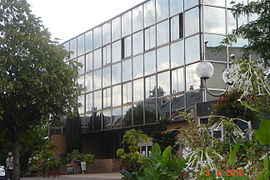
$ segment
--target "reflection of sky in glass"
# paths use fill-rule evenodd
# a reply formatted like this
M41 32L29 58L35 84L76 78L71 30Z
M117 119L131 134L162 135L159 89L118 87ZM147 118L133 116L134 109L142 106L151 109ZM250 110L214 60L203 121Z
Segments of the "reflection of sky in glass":
M129 36L125 38L124 41L124 56L125 58L131 56L131 36Z
M116 84L121 82L121 63L117 63L118 64L114 64L112 67L112 84Z
M185 89L184 84L185 84L184 79L184 73L183 68L179 68L181 69L177 69L173 71L172 72L172 93L184 92L184 87Z
M129 59L122 62L122 74L123 82L126 81L131 80L132 78L132 70L131 59Z
M92 91L93 87L92 89L92 73L89 73L85 74L85 81L86 91L89 92L87 91Z
M94 49L100 47L102 42L101 41L101 37L102 39L101 34L101 27L98 27L94 29Z
M169 95L170 93L170 72L168 71L163 73L158 74L158 85L159 89L161 87L163 89L164 93L164 95Z
M100 89L101 87L101 70L98 70L94 72L94 89L97 90L95 89Z
M116 41L118 42L114 42L112 45L112 62L115 62L121 60L121 41Z
M154 76L156 75L145 78L145 99L149 99L148 98L153 96L153 95L157 93L152 94L154 93L151 91L155 91L156 83L156 76Z
M144 57L145 73L145 75L151 74L156 72L156 66L155 55L155 51L151 51L151 52L146 53Z
M135 80L133 84L134 88L133 86L134 96L134 102L135 102L143 100L144 96L144 88L143 79L137 79L139 80Z
M77 55L77 42L76 44L77 40L76 38L75 38L71 40L70 43L70 59L72 59L76 57Z
M84 88L84 75L80 76L78 79L78 83L82 86L80 87Z
M156 0L156 5L157 21L158 21L162 20L168 17L169 15L169 5L167 0Z
M171 16L183 11L183 0L170 0L170 14Z
M142 6L140 6L132 10L133 26L133 32L135 32L141 29L142 29L143 25L143 12L142 8L143 10Z
M111 23L110 22L103 25L103 45L104 45L110 42L111 40Z
M195 36L194 36L185 40L186 56L186 64L187 64L200 60L200 45L199 36L197 35Z
M86 111L92 111L93 109L93 93L88 93L90 94L86 94Z
M78 38L78 56L82 55L83 53L84 55L84 33L82 36L81 34Z
M147 2L144 5L144 27L146 27L155 23L155 1L153 0L151 0Z
M200 85L200 78L198 76L197 77L196 70L198 63L197 63L186 67L186 91L192 90L195 89L199 89Z
M225 0L204 0L205 4L210 5L220 6L225 7Z
M111 63L111 45L106 45L108 46L103 47L103 65L105 65Z
M228 7L232 7L234 5L239 4L237 3L242 3L247 4L247 0L227 0L227 5ZM231 3L234 2L236 3ZM251 1L252 0L250 0L250 1Z
M198 0L184 0L185 9L188 9L198 4Z
M97 110L102 108L102 92L101 91L98 91L94 92L94 107L98 109Z
M87 72L93 69L93 53L90 53L86 55L86 72Z
M144 32L145 38L144 38L145 40L145 50L147 50L155 47L156 39L156 31L155 26L153 26L147 29L146 28Z
M87 31L89 32L85 33L85 52L88 52L92 50L92 31Z
M171 25L171 41L179 39L179 16L176 16L170 19L172 20L170 21Z
M133 78L136 79L134 78L138 78L142 76L143 76L143 55L140 55L133 58Z
M79 67L79 73L80 75L84 73L85 71L85 67L84 56L82 56L78 58L78 62L83 66L81 67Z
M231 34L234 29L235 31L236 27L236 19L237 18L233 17L232 11L228 10L227 16L228 20L227 18L228 26L227 24L228 28L228 33Z
M121 21L120 17L118 17L112 21L112 41L119 39L121 35Z
M101 49L102 48L99 49L95 51L94 52L94 69L100 68L102 65L102 58L101 60L102 56L101 51L102 53Z
M103 121L104 127L105 129L110 128L111 128L112 122L111 123L111 118L112 112L111 114L111 109L107 109L109 110L103 110Z
M169 68L169 46L167 46L157 49L157 67L158 71L164 70Z
M225 34L225 9L209 7L205 6L205 32L208 32L221 34Z
M178 42L171 44L171 66L172 68L175 67L179 66L184 65L184 47L183 42L185 41L178 41Z
M124 105L126 103L132 102L132 84L130 81L129 83L123 84L123 101Z
M106 88L108 89L104 89L103 92L103 108L110 107L111 105L111 88Z
M157 27L157 45L162 45L160 44L167 43L169 40L169 24L168 20L167 20L163 22L158 24Z
M103 87L106 87L111 85L111 66L110 66L103 68Z
M135 55L141 53L143 50L143 35L142 31L139 32L133 35L133 55Z
M199 32L199 9L197 8L190 10L186 12L185 13L185 36L188 36L195 33Z
M130 11L126 13L122 16L122 36L125 36L130 34L131 32L131 11Z
M112 104L113 106L117 106L121 105L121 93L122 95L121 90L121 85L117 85L119 86L114 86L112 89L112 99L113 103Z

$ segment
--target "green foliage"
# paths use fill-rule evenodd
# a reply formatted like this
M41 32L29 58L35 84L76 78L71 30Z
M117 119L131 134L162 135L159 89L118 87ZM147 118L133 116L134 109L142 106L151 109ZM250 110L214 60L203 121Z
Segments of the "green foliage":
M235 165L236 161L237 154L239 151L239 149L241 145L240 143L237 143L234 147L230 152L228 161L229 161L230 166L234 167L233 166Z
M89 165L93 164L94 159L94 155L89 153L85 154L81 153L77 150L73 150L72 152L68 154L63 157L62 158L62 162L65 164L70 164L72 162L78 162L78 163L83 161L86 162L87 165Z
M145 134L144 134L142 130L138 130L132 129L131 130L127 130L124 135L123 138L123 142L131 145L137 146L137 145L140 140L147 141L148 141L148 136Z
M257 130L256 130L255 134L255 138L258 140L261 145L268 145L269 147L270 143L270 119L261 119L260 128Z
M263 159L264 167L264 168L260 174L259 173L258 180L269 180L270 178L270 162L269 155L267 156Z

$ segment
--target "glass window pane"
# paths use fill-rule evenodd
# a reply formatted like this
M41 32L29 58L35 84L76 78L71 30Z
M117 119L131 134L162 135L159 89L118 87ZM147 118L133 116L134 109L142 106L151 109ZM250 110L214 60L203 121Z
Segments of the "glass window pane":
M196 71L196 70L198 63L194 64L191 65L187 66L186 67L186 91L198 89L200 88L200 78L197 76Z
M85 52L88 52L92 50L93 49L92 42L92 31L89 31L85 33Z
M185 96L183 95L175 95L171 100L171 110L172 118L173 120L177 120L179 119L180 121L179 116L179 112L184 110L185 108Z
M157 21L160 21L166 18L168 18L169 14L169 7L168 0L156 0L156 9L157 17Z
M106 129L110 129L112 125L112 119L111 115L112 117L111 109L105 109L107 110L103 110L103 117L102 115L103 121L103 128Z
M151 101L146 101L144 102L145 116L145 122L146 124L151 123L155 123L156 121L156 100L149 100Z
M227 0L227 5L228 7L232 7L237 4L240 3L247 4L247 0Z
M198 5L198 0L184 0L185 10L195 6Z
M205 32L206 32L214 33L225 34L225 9L209 7L205 6Z
M102 41L101 40L102 37L101 34L102 36L101 31L101 27L98 27L94 29L94 49L95 49L101 46Z
M184 65L184 41L178 41L178 42L171 44L171 67L173 68L175 67Z
M170 95L170 73L168 70L167 72L161 73L158 74L158 82L157 97L166 96L166 95Z
M145 76L146 75L148 75L156 72L156 61L155 50L152 51L147 53L145 53L144 58Z
M143 28L143 7L141 6L138 7L132 10L133 27L133 32L135 32Z
M94 84L93 82L94 86L94 90L99 89L101 88L102 76L100 68L99 70L94 71L94 76L93 74L94 78L93 76L94 82Z
M123 45L124 55L123 53L124 58L131 56L131 36L126 37L123 41Z
M141 31L133 35L133 55L139 54L139 53L143 52L143 32Z
M85 60L84 56L80 56L79 58L78 56L78 62L83 66L79 67L79 73L80 75L85 73L85 64L84 60Z
M133 111L133 113L134 125L138 125L143 124L144 120L143 121L144 117L144 112L143 103L138 103L140 104L134 104Z
M93 70L93 53L89 53L87 54L86 55L86 72L91 71L89 70Z
M170 15L172 16L179 13L183 11L183 0L170 0Z
M210 5L220 6L225 7L225 0L204 0L205 4Z
M88 92L93 90L93 82L92 84L93 80L92 77L92 73L87 73L85 76L85 81L86 91Z
M93 116L94 128L95 131L100 130L101 130L101 117L102 115L100 111L98 112L93 112Z
M171 110L170 106L171 102L170 104L170 97L165 97L157 99L157 107L158 117L158 121L165 120L165 119L169 119L170 117L170 108Z
M167 46L157 49L157 70L160 71L164 70L169 68L169 46Z
M79 36L78 39L78 56L82 55L83 53L84 55L84 34L83 34Z
M86 94L86 112L94 110L93 109L93 93L88 93L90 94Z
M248 41L244 39L240 38L237 38L237 42L231 45L233 46L229 47L229 55L233 54L235 55L235 59L237 59L242 58L243 54L242 48L249 43L248 42Z
M185 44L186 50L186 64L187 64L200 60L200 45L199 36L197 35L198 36L194 36L185 40L186 46Z
M188 36L199 32L199 9L197 8L190 10L186 12L185 13L185 34L186 38Z
M69 42L67 42L63 44L64 49L69 52ZM67 57L64 58L64 62L68 61L69 59L68 55Z
M113 20L112 21L112 41L114 41L118 39L120 39L121 35L121 18L119 17Z
M70 59L72 59L76 57L77 57L77 39L75 38L71 40L70 43L70 50L71 54L70 55Z
M226 61L227 59L227 48L224 46L220 46L221 41L226 37L224 36L217 35L205 34L205 56L207 60L213 60Z
M133 95L134 99L134 102L142 101L144 98L144 84L143 79L137 79L139 80L135 80L133 83L133 87L134 97Z
M185 86L184 73L183 68L178 68L180 69L173 70L172 73L172 94L179 93L184 93L184 88L185 88L184 84Z
M142 77L143 75L143 55L140 55L133 58L133 76L134 80L136 78Z
M94 52L94 69L100 68L102 65L102 59L101 48L95 51Z
M126 36L127 35L131 34L131 11L130 11L126 13L122 16L122 37Z
M150 26L151 25L155 23L155 1L153 0L151 0L147 2L144 5L144 27Z
M161 44L169 42L169 21L167 20L163 22L158 24L157 27L157 46L161 45Z
M145 51L151 49L155 47L156 41L156 31L155 26L152 26L152 27L145 29L144 33L145 39L144 38Z
M111 63L111 45L110 44L104 47L103 48L103 65L106 65Z
M115 41L112 45L112 62L116 62L120 60L121 60L121 41L117 41L116 43Z
M103 92L103 108L111 107L111 88L106 88L108 89L104 89Z
M102 91L97 91L95 92L94 93L94 108L98 109L96 110L102 109Z
M122 62L122 76L123 82L128 81L132 79L132 68L131 59L129 59Z
M122 122L123 120L122 125L124 127L133 125L132 124L132 106L123 106L123 117L122 117L123 119Z
M123 104L130 103L132 102L132 83L131 82L123 84Z
M121 101L122 97L120 96L122 95L121 90L121 85L117 85L119 86L114 86L112 89L112 105L115 106L113 107L118 106L122 104Z
M86 87L84 85L85 81L84 83L85 78L84 80L84 75L80 76L79 76L78 80L78 84L83 88Z
M156 97L156 76L154 76L156 75L145 78L145 99Z
M118 108L114 108L112 111L112 123L111 127L114 128L120 128L122 125L122 108L120 107Z
M81 114L85 112L85 95L82 95L78 97L78 103L82 104L81 105L78 109L80 115Z
M179 24L180 20L179 22L179 16L176 16L170 19L171 33L171 41L172 41L176 40L180 38L180 31L179 27L180 28ZM181 37L182 39L182 36Z
M234 30L238 29L237 28L237 24L236 19L233 15L231 10L228 10L227 16L228 20L228 32L230 35L233 31Z
M190 91L185 94L186 102L186 108L189 109L194 109L194 105L199 104L197 103L202 102L202 91L198 90L196 91Z
M103 87L107 87L111 85L111 76L112 78L111 73L111 66L109 66L104 68L103 69Z
M109 22L105 24L104 24L102 28L103 28L103 45L104 45L111 42L111 23Z
M113 85L121 82L121 63L116 63L118 64L114 64L112 67L112 83Z
M208 88L212 88L223 89L224 87L224 90L226 86L223 80L222 79L222 74L227 67L226 64L212 63L214 67L214 73L212 77L207 81L207 84Z

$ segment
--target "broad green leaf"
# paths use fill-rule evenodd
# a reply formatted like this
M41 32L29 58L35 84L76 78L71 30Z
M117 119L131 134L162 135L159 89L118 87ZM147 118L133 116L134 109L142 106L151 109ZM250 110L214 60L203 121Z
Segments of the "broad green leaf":
M270 145L270 119L261 119L260 127L257 131L256 129L255 135L255 138L258 140L261 145Z
M151 152L151 156L160 155L161 155L161 151L160 147L157 143L155 144L154 145Z
M239 143L237 143L232 150L229 155L229 164L233 167L236 162L237 152L238 154L239 149L241 144Z
M171 156L172 148L173 147L169 146L163 151L162 156L162 164L165 166L166 165L168 161Z
M250 106L246 101L242 101L241 104L242 105L251 110L257 112L261 112L259 110L254 107Z

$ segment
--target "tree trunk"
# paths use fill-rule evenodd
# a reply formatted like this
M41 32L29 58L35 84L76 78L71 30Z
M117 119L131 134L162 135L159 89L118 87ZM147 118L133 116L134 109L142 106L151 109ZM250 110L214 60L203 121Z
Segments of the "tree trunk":
M20 157L20 149L21 145L19 141L19 138L16 136L14 136L12 141L13 149L14 156L13 159L13 165L14 167L13 171L13 175L12 180L20 180L20 159L19 161Z

